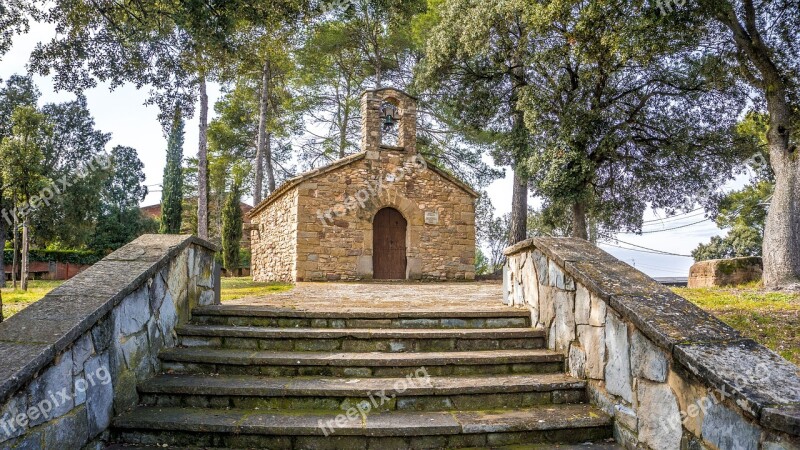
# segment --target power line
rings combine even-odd
[[[640,234],[648,234],[657,233],[675,230],[684,228],[700,224],[712,220],[707,218],[704,220],[692,223],[665,229],[644,231],[640,232]],[[626,234],[637,234],[635,233],[623,233]]]
[[[677,274],[686,274],[686,272],[681,270],[679,270],[672,268],[666,268],[657,266],[647,265],[649,264],[635,263],[637,264],[633,267],[639,267],[639,266],[653,270],[657,270],[659,271]]]
[[[612,244],[608,241],[604,241],[603,243],[610,246],[632,251],[637,251],[647,253],[651,253],[663,255],[668,256],[672,256],[687,257],[692,258],[692,255],[686,255],[668,252],[641,246],[620,240],[615,238],[610,238],[617,242],[635,247],[643,250],[631,249]]]
[[[677,218],[705,209],[702,207],[700,207],[693,210],[683,213],[672,216],[669,216],[662,219],[656,219],[645,221],[643,221],[643,224],[655,222],[660,222],[664,220]]]
[[[601,242],[601,244],[608,246],[635,252],[642,253],[653,254],[663,256],[685,256],[683,255],[674,255],[657,251],[639,250],[620,246],[608,243],[609,242]]]
[[[688,216],[675,217],[667,218],[653,222],[643,222],[643,226],[655,226],[667,223],[680,222],[680,221],[697,217],[701,217],[705,215],[704,211],[695,214],[687,215]]]

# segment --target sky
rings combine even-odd
[[[142,205],[156,204],[160,202],[160,187],[166,155],[166,140],[157,119],[158,109],[154,106],[145,106],[144,102],[148,95],[147,89],[139,90],[127,85],[112,91],[103,84],[84,93],[98,129],[113,134],[108,149],[119,144],[136,148],[144,165],[147,185],[151,192]],[[688,255],[700,243],[707,242],[712,236],[726,234],[703,216],[701,210],[683,216],[661,220],[664,216],[663,212],[649,211],[645,215],[645,233],[641,235],[619,234],[617,243],[600,245],[604,250],[653,277],[686,277],[693,260],[689,257],[648,253],[646,248],[679,255]],[[0,79],[6,80],[10,75],[27,73],[26,65],[30,54],[38,42],[50,40],[55,33],[51,25],[32,23],[30,33],[16,37],[12,49],[0,59]],[[506,177],[493,183],[486,189],[498,215],[511,211],[512,173],[507,168]],[[34,76],[35,81],[42,94],[41,104],[73,100],[75,95],[65,92],[54,92],[51,77]],[[195,116],[185,124],[185,155],[195,155],[198,141],[198,122]],[[208,89],[210,106],[220,97],[219,85],[211,84]],[[747,178],[740,178],[721,188],[729,190],[742,186]],[[215,115],[211,107],[210,120]]]

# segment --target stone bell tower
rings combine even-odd
[[[380,152],[380,149],[402,151],[409,155],[417,153],[416,139],[417,98],[395,88],[382,88],[380,89],[366,91],[361,98],[362,134],[361,150],[369,152]],[[391,128],[386,127],[386,115],[394,110],[393,120],[394,124]]]

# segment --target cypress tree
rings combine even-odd
[[[180,110],[176,108],[168,140],[167,156],[166,165],[164,171],[161,210],[162,214],[160,232],[164,234],[180,234],[182,212],[183,192],[183,176],[182,169],[184,134],[184,124]]]
[[[239,268],[240,260],[240,248],[242,236],[243,218],[242,212],[240,207],[241,197],[241,182],[235,179],[225,202],[222,213],[222,236],[223,264],[229,274]]]

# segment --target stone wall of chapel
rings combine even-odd
[[[251,264],[252,276],[255,281],[273,281],[292,282],[296,281],[296,270],[298,239],[297,231],[298,227],[298,188],[292,188],[252,217],[251,246],[252,257]]]
[[[346,280],[372,279],[373,218],[380,209],[391,206],[401,212],[407,221],[407,278],[431,280],[474,280],[475,232],[474,198],[464,190],[427,167],[420,158],[401,151],[384,150],[368,153],[366,158],[302,183],[298,187],[297,264],[297,281]]]

